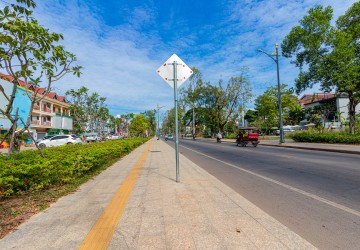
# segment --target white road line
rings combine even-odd
[[[331,201],[313,194],[307,192],[302,190],[283,183],[267,177],[248,170],[232,164],[228,163],[205,154],[187,147],[180,145],[180,146],[196,153],[204,156],[217,161],[221,163],[225,164],[231,167],[235,168],[252,175],[263,179],[288,189],[306,196],[336,208],[360,217],[360,212],[342,205]]]

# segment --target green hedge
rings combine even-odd
[[[4,154],[0,154],[0,197],[5,196],[15,195],[24,191],[44,189],[52,185],[69,183],[87,173],[93,172],[102,167],[108,166],[118,159],[124,156],[140,145],[149,140],[143,137],[138,139],[115,140],[83,145],[69,145],[53,148],[47,148],[42,151],[47,156],[43,159],[37,150],[25,150],[10,157]]]
[[[325,143],[337,143],[356,144],[360,144],[360,136],[359,134],[355,135],[352,135],[348,133],[342,132],[329,132],[321,133],[311,132],[307,132],[303,131],[305,132],[300,132],[289,135],[294,141],[301,142]]]

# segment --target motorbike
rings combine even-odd
[[[221,138],[217,137],[217,143],[221,143]]]

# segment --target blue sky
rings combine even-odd
[[[334,7],[334,20],[345,12],[356,0],[280,0],[276,1],[266,0],[191,0],[126,0],[53,0],[49,1],[37,1],[36,16],[40,23],[54,32],[62,33],[65,39],[62,43],[70,51],[77,55],[78,63],[84,67],[82,77],[66,76],[55,84],[55,91],[64,94],[66,90],[79,88],[84,85],[92,92],[96,92],[106,98],[111,114],[137,113],[156,108],[157,104],[164,107],[162,112],[173,107],[173,89],[157,75],[156,69],[175,52],[189,67],[196,66],[202,73],[205,80],[216,83],[221,79],[227,81],[230,77],[239,75],[242,67],[249,67],[248,78],[252,84],[255,96],[262,94],[268,86],[276,86],[276,64],[264,54],[256,52],[259,48],[271,54],[275,49],[275,43],[281,44],[282,40],[306,13],[308,9],[317,5],[330,6]],[[281,82],[292,86],[298,71],[287,58],[280,58],[280,74]],[[315,88],[306,93],[318,92]],[[180,87],[187,87],[187,82]],[[1,8],[4,2],[0,1]]]

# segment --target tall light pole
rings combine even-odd
[[[277,67],[277,77],[278,93],[278,97],[279,113],[279,117],[280,135],[280,143],[284,143],[285,142],[284,138],[283,127],[282,114],[281,95],[280,77],[279,74],[279,59],[278,48],[278,44],[275,45],[276,50],[274,53],[270,54],[267,53],[260,49],[257,51],[265,54],[268,56],[276,63]]]
[[[158,118],[157,127],[158,137],[158,141],[160,137],[160,133],[159,120],[159,110],[164,107],[166,106],[161,106],[160,108],[158,104],[157,106],[157,110]]]

